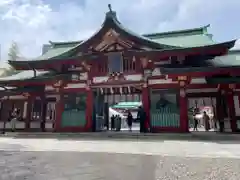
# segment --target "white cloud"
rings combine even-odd
[[[54,41],[77,40],[88,37],[99,28],[104,18],[104,14],[107,10],[107,4],[112,3],[112,9],[117,11],[118,16],[121,22],[127,27],[139,33],[148,33],[169,30],[196,27],[208,24],[212,24],[211,32],[215,34],[218,40],[229,40],[233,38],[238,38],[240,30],[240,26],[234,22],[238,22],[238,15],[240,4],[240,0],[231,0],[225,1],[213,0],[209,1],[197,0],[133,0],[107,0],[103,1],[89,0],[84,1],[72,0],[66,1],[54,0],[49,4],[44,0],[0,0],[0,35],[2,52],[2,56],[6,59],[7,50],[13,40],[19,43],[20,49],[24,56],[32,57],[40,55],[42,43],[46,43],[50,40]],[[79,4],[80,1],[83,5]]]
[[[240,39],[238,39],[235,43],[234,47],[230,49],[233,50],[240,50]]]

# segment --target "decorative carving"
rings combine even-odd
[[[114,81],[125,81],[126,79],[122,73],[114,73],[110,74],[110,75],[107,81],[107,82]]]
[[[54,85],[53,83],[53,87],[58,88],[62,86],[63,84],[63,80],[58,80]]]
[[[84,60],[82,63],[82,66],[88,71],[90,71],[91,67],[92,66],[88,65]]]

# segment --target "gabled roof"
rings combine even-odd
[[[73,60],[73,61],[77,59],[78,61],[85,60],[83,61],[90,60],[95,60],[99,58],[96,58],[103,55],[107,55],[109,52],[102,53],[96,52],[92,53],[81,54],[76,56],[64,57],[64,53],[62,56],[57,56],[52,58],[47,61],[46,60],[46,59],[34,61],[11,61],[12,66],[16,68],[17,69],[29,69],[29,67],[33,68],[34,69],[41,69],[45,67],[45,65],[50,65],[55,62],[60,62],[61,60],[64,64],[65,61]],[[127,50],[122,52],[124,53],[134,55],[142,55],[144,56],[150,53],[153,55],[157,55],[161,52],[161,55],[172,53],[183,53],[190,54],[196,52],[203,53],[207,51],[205,50],[213,50],[217,48],[223,48],[227,50],[228,49],[234,46],[235,42],[235,40],[231,41],[217,44],[204,46],[194,47],[190,47],[184,48],[178,47],[171,49],[165,49],[145,50]]]
[[[102,34],[107,32],[111,28],[129,37],[138,43],[143,44],[146,46],[149,46],[149,48],[156,49],[160,49],[164,48],[165,49],[174,48],[174,46],[162,44],[158,42],[151,40],[151,39],[135,33],[123,26],[118,20],[116,14],[116,12],[110,9],[110,11],[106,13],[105,19],[101,27],[98,31],[86,40],[82,41],[62,42],[49,42],[52,46],[52,48],[47,52],[41,56],[38,57],[32,60],[45,60],[53,58],[64,57],[68,55],[69,51],[77,49],[81,49],[81,47],[90,45],[91,44],[93,40],[98,39]]]
[[[200,48],[201,51],[204,47],[210,48],[220,46],[227,49],[230,47],[232,47],[233,41],[222,43],[216,43],[212,40],[212,36],[206,32],[209,25],[197,28],[177,31],[172,31],[168,32],[151,34],[143,35],[139,35],[129,30],[121,24],[118,20],[116,16],[116,12],[112,11],[110,6],[109,8],[109,12],[106,13],[105,19],[100,29],[88,39],[84,41],[60,42],[50,42],[52,47],[44,54],[36,58],[31,61],[9,61],[9,63],[18,69],[30,69],[29,65],[34,65],[30,68],[35,68],[44,61],[47,60],[59,60],[63,59],[76,58],[76,54],[81,56],[84,51],[90,47],[95,43],[94,41],[101,39],[110,29],[114,29],[114,30],[130,40],[144,47],[143,51],[161,52],[165,52],[173,50],[181,51],[186,49],[195,48]]]

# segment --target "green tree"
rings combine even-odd
[[[17,61],[20,57],[20,53],[18,45],[16,42],[12,42],[12,43],[9,49],[8,56],[8,60],[13,61]],[[5,69],[4,74],[3,72],[2,77],[14,75],[15,74],[19,72],[17,71],[11,66],[10,67]]]
[[[9,49],[8,56],[8,60],[13,61],[15,61],[19,59],[19,48],[17,43],[15,42],[13,42],[10,47]]]

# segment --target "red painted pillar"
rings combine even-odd
[[[27,100],[27,110],[25,122],[25,129],[27,132],[30,128],[30,126],[32,115],[32,110],[34,101],[34,97],[30,96],[29,96]]]
[[[227,96],[227,101],[229,113],[230,123],[232,131],[232,132],[236,132],[237,130],[237,122],[235,110],[234,97],[234,95],[232,91],[228,91]]]
[[[55,120],[54,127],[55,132],[57,132],[61,130],[61,122],[62,114],[64,110],[64,106],[63,93],[61,92],[59,92],[58,96],[57,94],[56,103],[56,116]]]
[[[240,92],[238,92],[238,98],[239,108],[240,106]]]
[[[87,102],[86,105],[86,121],[87,119],[86,127],[85,125],[87,131],[92,131],[92,122],[93,106],[93,94],[92,89],[88,88],[86,91],[87,96],[86,101]]]
[[[150,105],[149,94],[149,90],[146,84],[144,84],[142,90],[142,105],[144,110],[146,114],[145,127],[149,128],[150,124]]]
[[[180,126],[181,132],[189,132],[188,114],[188,104],[187,100],[186,93],[185,89],[181,88],[180,91],[179,99],[180,115]]]
[[[224,114],[223,116],[223,110],[224,112],[223,107],[221,102],[221,98],[224,98],[221,96],[221,92],[220,91],[216,97],[216,115],[215,113],[216,118],[218,121],[219,122],[223,121],[224,117],[223,118]]]

